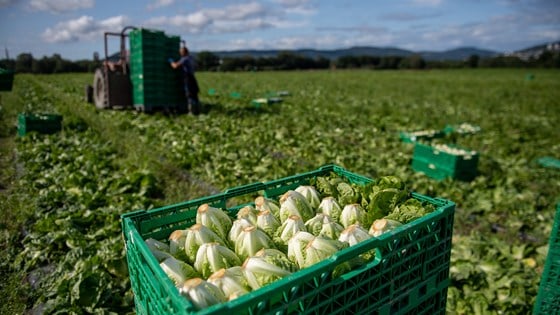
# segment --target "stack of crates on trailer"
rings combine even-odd
[[[20,113],[18,116],[18,136],[24,136],[31,132],[35,132],[43,134],[52,134],[58,132],[62,130],[62,116],[57,114],[40,114]]]
[[[11,91],[13,86],[14,75],[13,71],[0,68],[0,91]]]
[[[141,28],[132,31],[129,35],[130,41],[130,62],[131,80],[133,88],[133,101],[135,108],[143,111],[166,110],[173,110],[184,111],[186,108],[186,100],[183,89],[181,79],[182,78],[180,69],[172,69],[168,60],[170,58],[177,60],[179,56],[180,41],[180,37],[176,36],[168,36],[162,31],[152,30]]]
[[[558,203],[556,207],[556,212],[552,230],[549,239],[549,248],[543,272],[535,305],[533,310],[535,315],[556,315],[560,314],[560,203]]]
[[[478,152],[446,144],[435,144],[433,145],[416,142],[414,148],[412,162],[412,166],[413,170],[423,173],[432,178],[439,180],[447,178],[452,178],[465,181],[469,181],[473,179],[477,176],[477,171],[479,156]]]
[[[190,301],[183,297],[161,268],[144,241],[149,238],[165,241],[173,230],[188,228],[195,223],[197,208],[203,204],[224,209],[233,217],[242,206],[251,205],[256,196],[275,198],[302,185],[308,185],[313,178],[334,173],[349,180],[352,184],[363,185],[370,183],[371,179],[348,171],[336,165],[328,165],[312,171],[264,183],[256,183],[232,188],[218,194],[147,211],[141,210],[122,215],[121,220],[131,283],[134,295],[137,314],[370,314],[445,314],[449,274],[455,204],[448,200],[433,198],[414,193],[412,197],[435,206],[435,211],[396,229],[347,248],[320,262],[230,301],[214,305],[202,310],[197,310]],[[331,277],[333,270],[342,263],[348,262],[372,250],[376,252],[375,259],[338,277]]]

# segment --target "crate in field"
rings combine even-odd
[[[412,166],[413,170],[423,173],[432,178],[439,180],[449,177],[460,180],[469,181],[476,177],[477,173],[479,154],[475,151],[470,150],[446,144],[437,144],[431,145],[417,142],[415,144],[412,161]]]
[[[251,105],[252,105],[256,108],[260,108],[260,107],[268,104],[268,100],[265,98],[257,98],[259,99],[255,99],[251,100]]]
[[[537,161],[540,165],[544,167],[556,169],[560,169],[560,160],[552,157],[546,156],[548,157],[542,157],[538,159],[537,160]]]
[[[479,126],[464,122],[464,123],[457,124],[453,125],[449,124],[445,126],[442,132],[447,135],[455,134],[460,135],[472,135],[477,133],[481,131],[481,127]]]
[[[283,99],[279,98],[275,97],[276,98],[261,98],[253,99],[251,102],[251,106],[252,104],[255,108],[259,108],[264,105],[275,104],[281,103]]]
[[[283,102],[283,98],[279,97],[271,97],[267,98],[268,105],[269,104],[276,104],[281,103]]]
[[[57,114],[45,114],[38,113],[34,114],[24,113],[20,113],[18,116],[18,136],[24,136],[31,132],[35,132],[43,134],[52,134],[58,132],[62,130],[62,116]]]
[[[445,133],[443,131],[439,130],[418,130],[420,131],[406,132],[401,132],[399,135],[402,142],[407,143],[414,143],[418,141],[428,141],[444,137]]]
[[[197,311],[191,302],[181,296],[143,241],[149,238],[164,240],[176,229],[185,229],[194,224],[198,206],[205,204],[224,209],[233,217],[242,205],[252,204],[251,200],[260,195],[271,198],[277,198],[287,191],[309,183],[311,179],[321,176],[327,176],[333,172],[357,185],[365,185],[373,180],[348,171],[336,165],[328,165],[312,171],[262,183],[255,183],[229,189],[221,193],[185,202],[147,211],[142,210],[122,215],[121,221],[131,283],[135,299],[136,313],[141,314],[368,314],[445,314],[455,205],[450,201],[413,193],[414,198],[436,206],[434,212],[391,231],[342,250],[330,257],[312,266],[300,270],[284,278],[232,300]],[[339,265],[372,250],[376,252],[375,259],[336,278],[331,277],[333,270]],[[247,200],[239,205],[238,200]]]
[[[265,97],[269,98],[284,97],[290,96],[290,93],[287,91],[283,90],[281,91],[270,91],[265,94]]]
[[[243,97],[242,93],[238,92],[233,91],[235,92],[230,92],[229,96],[231,97],[229,98],[236,99],[241,99]]]
[[[534,310],[533,314],[538,315],[560,314],[560,203],[558,203],[556,207],[556,212],[550,237],[549,238],[549,247],[539,287],[537,298],[534,306]]]
[[[13,86],[14,74],[14,72],[10,70],[7,70],[0,68],[0,91],[11,91]]]

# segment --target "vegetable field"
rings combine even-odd
[[[139,114],[131,110],[100,111],[84,101],[84,88],[94,79],[92,74],[16,75],[12,92],[0,92],[0,314],[12,314],[28,312],[67,314],[134,314],[134,303],[128,275],[119,215],[140,209],[148,209],[214,194],[225,189],[258,181],[268,181],[300,173],[333,163],[373,179],[392,174],[401,178],[410,189],[424,195],[449,199],[456,203],[454,231],[447,309],[448,314],[529,314],[535,302],[556,207],[560,199],[560,169],[540,165],[537,160],[543,157],[560,158],[560,71],[531,69],[533,80],[526,80],[527,70],[478,70],[420,71],[347,71],[198,73],[204,107],[202,115]],[[399,132],[436,129],[465,122],[481,127],[472,135],[451,134],[433,141],[439,144],[453,144],[479,153],[478,174],[472,181],[435,180],[411,169],[414,144],[401,141]],[[33,134],[17,137],[17,113],[44,112],[62,114],[63,131],[51,135]],[[288,91],[282,102],[253,107],[250,101],[276,91]]]

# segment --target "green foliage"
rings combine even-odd
[[[535,69],[533,81],[525,80],[527,70],[467,70],[418,72],[379,71],[340,71],[249,73],[199,73],[199,85],[221,91],[238,91],[246,95],[262,95],[271,90],[288,90],[291,95],[280,104],[274,104],[255,110],[241,100],[202,98],[206,113],[199,116],[140,115],[129,111],[99,111],[83,101],[83,86],[91,82],[91,75],[34,76],[17,74],[13,94],[2,94],[2,120],[14,122],[16,113],[22,111],[56,111],[64,116],[62,132],[51,136],[31,135],[17,140],[17,161],[1,158],[2,163],[19,174],[5,184],[11,186],[10,198],[1,193],[3,225],[9,232],[2,235],[4,262],[1,271],[10,275],[2,287],[2,298],[13,300],[6,292],[24,276],[34,277],[33,288],[21,293],[29,307],[63,313],[125,313],[134,311],[119,223],[120,214],[200,197],[240,185],[277,179],[333,163],[372,178],[394,175],[402,179],[409,189],[425,195],[447,198],[458,204],[455,217],[448,313],[465,314],[487,311],[491,313],[530,313],[535,297],[554,211],[560,189],[560,172],[540,167],[532,161],[543,156],[558,156],[559,78],[558,72]],[[442,140],[480,152],[479,176],[470,182],[435,181],[410,170],[411,145],[400,142],[399,131],[434,129],[469,121],[483,130],[474,135]],[[15,138],[15,129],[9,129],[2,134]],[[338,184],[325,187],[338,191]],[[9,222],[15,213],[22,217]],[[32,287],[28,280],[21,287]]]
[[[535,269],[536,262],[534,258],[536,251],[526,244],[514,245],[495,238],[484,238],[474,233],[467,236],[456,237],[453,243],[450,273],[452,282],[448,295],[448,313],[453,314],[529,314],[536,298],[539,275]]]
[[[417,219],[435,210],[432,205],[424,205],[416,199],[410,198],[401,204],[396,206],[390,214],[386,216],[386,219],[393,220],[403,223],[407,223]]]
[[[33,210],[28,233],[23,240],[23,249],[14,259],[14,268],[21,269],[31,274],[47,270],[39,279],[36,285],[41,295],[35,303],[35,308],[43,308],[49,312],[66,308],[101,309],[120,309],[128,312],[127,306],[131,303],[124,250],[120,234],[119,214],[125,209],[151,208],[152,204],[148,197],[151,191],[157,190],[155,181],[149,180],[151,174],[145,170],[118,169],[114,163],[115,155],[110,143],[102,143],[97,135],[91,130],[83,132],[68,130],[67,136],[56,135],[42,137],[35,135],[29,135],[20,139],[18,146],[19,159],[25,166],[25,172],[18,183],[36,194],[35,202],[29,205]]]

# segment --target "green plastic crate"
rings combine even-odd
[[[418,130],[420,131],[406,132],[401,132],[399,135],[402,142],[407,143],[414,143],[418,141],[429,141],[434,139],[441,138],[445,136],[445,132],[438,130]]]
[[[234,99],[241,99],[243,97],[242,93],[238,92],[231,92],[230,95],[231,98]]]
[[[167,61],[167,57],[153,57],[151,56],[149,60],[145,59],[139,60],[131,60],[130,64],[131,72],[134,72],[136,74],[144,74],[151,71],[155,73],[161,73],[163,69],[167,68],[171,69],[169,62]]]
[[[440,180],[449,177],[460,180],[469,181],[476,177],[479,158],[479,154],[477,152],[461,148],[457,146],[445,145],[432,145],[416,142],[414,148],[412,163],[412,169],[418,172],[424,173],[428,176]],[[452,154],[442,148],[450,148],[459,150],[463,150],[469,154]]]
[[[556,207],[556,212],[552,230],[549,239],[549,247],[546,261],[545,262],[544,268],[535,305],[534,304],[533,314],[538,315],[556,315],[560,314],[560,203],[558,203]]]
[[[132,30],[129,34],[129,43],[132,50],[142,47],[149,47],[153,46],[158,45],[164,46],[166,39],[166,34],[162,31],[143,28],[138,29]]]
[[[446,125],[442,131],[444,134],[449,135],[453,134],[462,135],[472,135],[477,133],[481,131],[481,127],[476,125],[473,125],[469,123],[459,123],[461,124],[451,125]]]
[[[138,79],[132,79],[134,106],[138,109],[145,111],[173,110],[187,102],[181,82],[174,79],[164,80]]]
[[[264,98],[257,98],[259,99],[255,99],[251,100],[250,104],[254,106],[253,107],[257,108],[257,109],[264,105],[265,105],[269,104],[268,99]]]
[[[336,165],[328,165],[312,171],[264,183],[255,183],[230,189],[218,194],[148,211],[142,210],[122,215],[121,220],[131,283],[135,299],[136,313],[141,314],[375,314],[445,314],[447,295],[455,204],[447,200],[428,197],[413,193],[414,198],[433,204],[437,208],[434,212],[387,233],[342,250],[328,259],[231,301],[213,306],[197,312],[189,301],[181,296],[171,281],[165,274],[143,241],[148,238],[163,240],[175,229],[184,229],[195,223],[196,211],[201,204],[207,203],[215,207],[228,208],[232,217],[241,205],[237,200],[246,200],[246,204],[258,195],[276,198],[286,191],[308,183],[311,178],[328,175],[333,172],[347,178],[353,183],[361,185],[368,183],[371,179],[348,171]],[[330,275],[336,266],[371,250],[376,250],[376,259],[333,280]]]
[[[264,105],[275,104],[281,103],[283,99],[279,98],[275,97],[276,98],[259,98],[251,100],[251,106],[252,104],[255,108],[259,108]]]
[[[453,177],[454,173],[453,174],[452,170],[443,169],[435,165],[436,164],[426,162],[422,160],[417,159],[413,159],[411,165],[413,170],[424,174],[434,179],[438,180],[442,180],[449,177]]]
[[[560,160],[552,157],[542,157],[538,159],[537,160],[537,161],[540,165],[544,167],[556,169],[560,169]]]
[[[278,97],[283,97],[290,96],[290,93],[287,91],[270,91],[265,94],[265,97],[271,98]]]
[[[129,38],[131,50],[131,71],[130,75],[132,83],[132,94],[134,107],[139,110],[144,111],[174,110],[184,102],[186,102],[181,81],[180,71],[172,69],[167,60],[171,58],[177,59],[180,40],[180,36],[168,36],[162,31],[141,28],[131,31]]]
[[[62,116],[55,114],[43,114],[39,113],[35,114],[30,114],[20,113],[18,116],[18,136],[24,136],[30,132],[37,132],[43,134],[52,134],[58,132],[62,130]]]
[[[11,91],[13,87],[14,73],[13,71],[0,68],[0,91]]]

